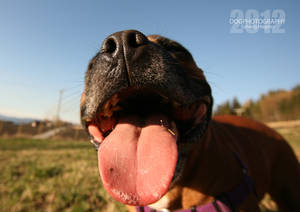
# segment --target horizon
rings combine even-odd
[[[299,56],[300,42],[299,15],[300,3],[294,0],[284,2],[280,1],[259,1],[243,2],[232,0],[224,2],[206,1],[175,2],[168,0],[163,2],[155,1],[143,6],[136,0],[126,2],[114,0],[109,2],[90,1],[86,3],[79,1],[60,1],[42,2],[35,0],[25,1],[5,0],[0,2],[0,58],[0,93],[1,97],[0,114],[13,117],[40,119],[53,119],[57,114],[57,107],[60,91],[63,90],[61,106],[59,117],[63,120],[79,124],[79,100],[83,87],[84,73],[89,61],[99,50],[102,42],[109,34],[126,29],[136,29],[146,34],[160,34],[179,42],[190,51],[199,67],[204,70],[205,76],[210,84],[215,102],[214,107],[235,97],[242,103],[250,99],[257,100],[261,95],[270,91],[280,89],[289,90],[296,86],[300,83],[300,63]],[[264,29],[239,28],[245,26],[241,24],[236,29],[230,21],[246,18],[250,13],[261,20],[269,15],[277,20],[284,20],[278,28]]]
[[[291,91],[295,88],[299,86],[300,86],[300,83],[299,83],[289,89],[282,89],[280,88],[272,90],[271,90],[266,91],[268,92],[262,93],[257,97],[257,99],[253,99],[251,98],[246,100],[242,102],[240,102],[240,100],[234,96],[230,99],[230,98],[223,101],[224,102],[218,102],[220,103],[216,105],[215,103],[213,106],[213,110],[215,111],[217,106],[221,105],[229,101],[230,103],[235,97],[241,105],[242,108],[245,103],[246,105],[249,100],[256,102],[264,95],[268,94],[269,92],[284,91]],[[0,112],[0,121],[6,119],[1,119],[1,117],[16,119],[20,119],[22,122],[22,119],[25,119],[25,121],[30,120],[37,120],[42,121],[47,120],[51,120],[55,121],[55,118],[57,117],[53,117],[53,119],[43,118],[37,118],[30,116],[19,116],[14,113],[12,114],[6,113],[8,114],[4,114]],[[81,124],[78,122],[74,122],[66,120],[60,120],[62,121],[71,122],[69,123],[76,124]]]

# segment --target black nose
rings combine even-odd
[[[101,50],[102,53],[106,53],[111,54],[112,57],[118,56],[123,53],[125,57],[125,58],[136,51],[139,47],[144,45],[148,43],[148,41],[147,37],[140,32],[135,30],[125,30],[127,31],[123,31],[117,32],[107,37],[104,41]]]

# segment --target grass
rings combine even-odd
[[[124,207],[112,200],[102,187],[97,168],[97,163],[96,152],[88,142],[46,141],[41,140],[19,139],[0,139],[0,211],[72,211],[76,212],[85,211],[125,211]]]
[[[97,163],[96,152],[88,142],[56,141],[51,141],[24,139],[0,139],[0,212],[15,211],[68,211],[72,212],[91,211],[103,211],[107,212],[118,211],[122,212],[126,211],[125,207],[113,200],[103,189],[101,183],[97,168]],[[297,155],[300,156],[300,127],[278,130],[289,142],[294,149]],[[261,211],[276,211],[274,206],[267,196]]]
[[[284,136],[285,138],[289,143],[292,147],[296,153],[299,159],[300,157],[300,127],[295,127],[293,128],[282,128],[277,130],[280,134]]]
[[[293,149],[297,156],[299,161],[300,161],[300,127],[294,127],[290,128],[281,128],[276,130],[286,139]],[[264,212],[278,212],[276,204],[272,201],[269,195],[267,194],[263,200],[261,202],[261,211]]]

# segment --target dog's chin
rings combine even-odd
[[[167,97],[150,90],[130,88],[113,94],[110,98],[98,107],[96,114],[87,120],[83,120],[91,136],[94,143],[99,146],[98,157],[98,161],[99,169],[103,184],[107,191],[117,200],[125,204],[134,205],[148,205],[157,201],[175,184],[180,177],[184,160],[179,147],[181,141],[181,137],[202,123],[206,113],[206,105],[203,101],[195,102],[194,104],[186,105],[173,101]]]

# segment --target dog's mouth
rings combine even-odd
[[[87,128],[92,138],[93,143],[98,147],[98,162],[100,174],[105,188],[113,197],[124,204],[137,205],[147,205],[157,201],[167,192],[178,168],[179,159],[178,146],[181,136],[201,123],[206,113],[206,105],[202,100],[191,105],[181,105],[165,96],[151,90],[130,88],[114,94],[103,104],[99,107],[95,116],[86,122]]]
[[[156,114],[165,114],[164,123],[161,119],[161,125],[165,125],[168,129],[169,132],[175,135],[175,123],[170,121],[172,114],[172,106],[166,97],[150,91],[145,90],[129,89],[116,93],[103,104],[103,105],[98,111],[96,115],[88,124],[88,132],[92,135],[93,141],[96,145],[100,145],[112,132],[119,123],[126,117],[136,117],[137,119],[136,126],[140,128],[144,127],[148,118],[149,117]]]
[[[160,114],[165,116],[164,120],[160,120],[160,124],[166,128],[173,135],[178,136],[178,130],[183,133],[188,133],[191,129],[202,121],[203,116],[206,112],[206,105],[205,101],[200,101],[196,103],[188,105],[181,105],[178,103],[161,94],[145,89],[140,90],[131,88],[122,91],[115,94],[104,103],[103,106],[98,109],[95,117],[87,120],[86,125],[95,145],[100,145],[105,139],[112,132],[123,117],[130,116],[135,116],[140,117],[136,124],[140,127],[142,127],[146,124],[145,122],[150,115]],[[176,125],[179,129],[177,130]]]

